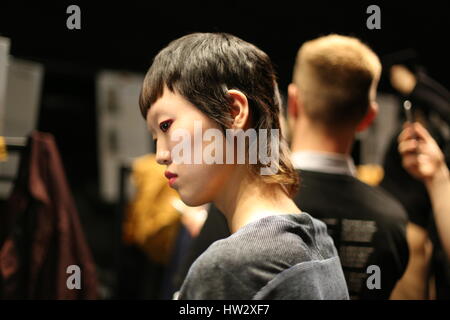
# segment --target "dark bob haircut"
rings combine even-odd
[[[139,100],[141,113],[145,119],[149,109],[162,95],[165,87],[172,91],[180,94],[207,116],[218,123],[224,129],[229,128],[232,122],[230,98],[226,91],[233,89],[238,90],[246,96],[249,104],[250,114],[250,127],[256,129],[280,129],[280,119],[281,101],[278,89],[274,68],[267,54],[255,46],[232,35],[224,33],[193,33],[174,40],[157,54],[144,80]],[[298,187],[298,175],[294,170],[289,159],[287,145],[281,136],[278,170],[277,175],[259,176],[268,183],[277,183],[282,185],[289,195],[293,195]],[[250,166],[252,172],[256,174],[263,165],[259,163]]]

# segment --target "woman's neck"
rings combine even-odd
[[[267,216],[284,214],[301,213],[300,209],[296,206],[292,199],[278,186],[264,184],[261,180],[250,176],[246,168],[243,165],[235,170],[214,202],[224,215],[227,220],[231,233],[235,232],[245,225]]]

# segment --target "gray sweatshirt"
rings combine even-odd
[[[324,223],[303,212],[299,214],[276,215],[263,218],[246,225],[227,238],[213,243],[192,265],[180,290],[178,299],[249,299],[349,299],[348,292],[339,258],[331,238]]]

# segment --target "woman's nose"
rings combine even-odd
[[[165,148],[159,143],[157,143],[157,148],[156,159],[157,163],[163,165],[167,165],[171,163],[171,156],[170,151]]]

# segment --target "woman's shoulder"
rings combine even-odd
[[[189,272],[182,291],[186,297],[191,297],[194,291],[196,297],[200,289],[209,293],[210,288],[198,288],[198,283],[214,283],[213,287],[220,288],[220,292],[227,292],[229,286],[239,287],[241,291],[246,293],[245,297],[250,298],[261,288],[283,271],[303,262],[321,260],[328,258],[319,247],[323,246],[318,239],[318,235],[321,231],[322,223],[306,214],[287,215],[266,217],[245,226],[227,238],[214,242],[194,263]]]
[[[222,266],[227,266],[227,270],[232,270],[244,264],[251,265],[266,264],[272,262],[272,264],[285,266],[294,265],[298,263],[315,259],[321,259],[323,253],[319,252],[324,245],[332,246],[332,242],[323,243],[330,240],[326,230],[326,225],[320,221],[313,218],[307,213],[300,214],[292,214],[269,216],[258,220],[245,226],[227,238],[214,242],[199,258],[197,262],[203,266],[212,266],[216,264]]]

